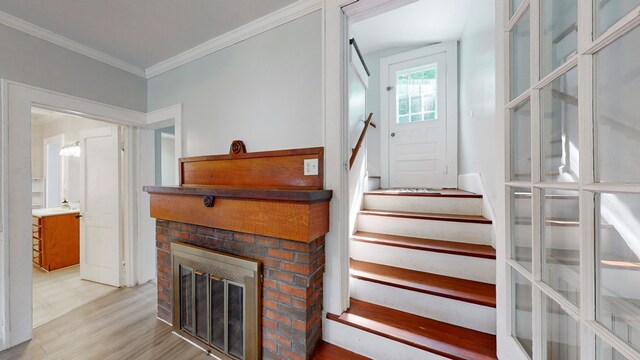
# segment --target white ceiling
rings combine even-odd
[[[439,42],[456,40],[460,39],[468,14],[471,0],[421,0],[394,10],[359,22],[352,25],[351,30],[360,48],[363,53],[370,53],[394,47],[424,45]]]
[[[294,2],[295,0],[192,0],[185,1],[173,0],[45,0],[1,0],[0,7],[1,11],[140,68],[145,69],[162,61],[177,55],[202,43],[226,33]]]

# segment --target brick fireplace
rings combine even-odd
[[[307,243],[211,228],[169,221],[158,220],[156,227],[158,278],[158,317],[167,322],[172,323],[172,280],[170,242],[186,243],[259,261],[262,263],[263,282],[262,293],[262,359],[307,359],[321,338],[322,294],[322,283],[325,259],[324,250],[324,236]]]
[[[259,284],[258,349],[250,349],[248,359],[308,359],[321,339],[323,274],[325,265],[324,236],[328,229],[330,191],[322,189],[322,171],[311,175],[304,172],[307,161],[317,161],[317,168],[322,169],[322,148],[299,149],[246,154],[243,144],[233,143],[230,154],[180,159],[180,186],[169,187],[149,186],[144,189],[151,194],[151,216],[157,219],[156,232],[158,317],[170,323],[175,321],[174,306],[178,292],[174,291],[171,243],[187,244],[258,262],[263,281]],[[218,355],[214,346],[194,337],[185,336]]]

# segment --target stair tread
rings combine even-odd
[[[399,189],[394,191],[394,189],[378,189],[364,192],[364,195],[389,196],[402,196],[425,197],[435,197],[458,198],[477,198],[481,199],[482,195],[477,194],[457,189],[436,189],[437,193],[417,192],[412,192],[402,191]]]
[[[351,305],[349,309],[339,316],[328,313],[327,317],[332,320],[397,341],[443,356],[455,359],[496,359],[496,336],[450,324],[396,310],[354,299],[351,299]]]
[[[564,249],[546,248],[545,253],[546,261],[552,263],[571,266],[576,266],[580,264],[580,250]],[[634,259],[622,256],[612,253],[604,253],[600,255],[600,263],[603,268],[640,269],[640,259]],[[516,246],[514,256],[520,261],[531,261],[531,248],[519,246]]]
[[[352,360],[366,360],[370,358],[368,358],[350,351],[343,348],[330,343],[321,340],[319,344],[311,357],[311,360],[333,360],[337,359]]]
[[[375,210],[370,210],[366,209],[360,211],[359,214],[366,215],[381,216],[427,220],[474,223],[485,224],[492,224],[492,221],[482,216],[476,215],[466,215],[452,214],[432,213],[399,211]]]
[[[394,267],[351,259],[350,264],[350,272],[352,277],[385,285],[392,286],[433,295],[495,308],[496,304],[495,285],[469,280],[451,277],[418,271]]]
[[[495,249],[491,246],[450,241],[420,238],[358,231],[351,237],[355,241],[364,242],[381,245],[400,247],[426,251],[445,253],[466,256],[491,259],[496,259],[496,254]]]

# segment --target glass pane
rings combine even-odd
[[[211,344],[218,347],[223,350],[225,345],[224,336],[224,285],[224,281],[220,280],[211,279]]]
[[[519,342],[531,359],[532,357],[532,286],[530,281],[516,270],[512,269],[513,302],[514,306],[512,315],[513,319],[512,336]]]
[[[396,119],[397,123],[405,123],[437,119],[437,64],[429,64],[429,65],[404,71],[398,74],[396,79],[397,95],[397,115]]]
[[[531,130],[530,119],[531,113],[530,102],[526,101],[525,103],[516,108],[511,111],[511,180],[520,181],[527,181],[531,180]]]
[[[531,215],[532,213],[531,188],[513,188],[511,191],[511,234],[512,258],[528,270],[532,271],[532,224]]]
[[[208,338],[208,315],[207,310],[208,298],[208,280],[209,276],[205,274],[200,275],[196,274],[195,279],[195,302],[196,318],[196,336],[206,341]]]
[[[546,329],[547,359],[566,360],[576,360],[580,359],[580,329],[578,323],[562,309],[560,305],[548,297],[544,296],[547,304],[545,317]]]
[[[595,72],[596,85],[594,90],[596,110],[595,124],[596,136],[596,173],[598,181],[607,182],[640,183],[640,167],[637,162],[640,151],[640,102],[637,97],[640,92],[640,53],[638,45],[640,41],[640,26],[602,50],[595,57],[596,68]]]
[[[640,351],[640,194],[623,194],[603,193],[596,196],[598,226],[596,230],[597,304],[597,320],[619,337],[636,349]]]
[[[244,310],[243,287],[229,283],[228,288],[228,338],[229,346],[228,350],[229,354],[239,357],[242,357],[244,353]]]
[[[631,360],[621,354],[615,349],[610,345],[603,341],[601,338],[597,337],[596,348],[597,360]]]
[[[594,33],[596,38],[603,34],[608,28],[614,24],[631,11],[640,5],[640,0],[594,0]]]
[[[530,87],[530,28],[529,9],[520,19],[510,34],[511,48],[511,85],[510,98],[514,99]]]
[[[579,292],[580,246],[581,232],[579,218],[579,200],[577,191],[551,190],[543,190],[542,195],[542,207],[544,211],[544,222],[542,230],[542,238],[544,246],[543,259],[543,276],[542,280],[577,306],[579,306]]]
[[[180,312],[181,328],[189,332],[193,332],[193,297],[192,270],[186,267],[180,266]]]
[[[550,84],[541,89],[540,95],[542,124],[541,149],[541,172],[543,181],[558,182],[577,182],[579,175],[579,143],[578,120],[578,69],[573,67],[569,72],[555,80]]]
[[[572,55],[576,54],[577,44],[577,0],[542,0],[541,4],[540,67],[542,78],[548,74],[566,61]]]
[[[518,9],[521,6],[524,1],[525,0],[510,0],[510,16],[514,16],[513,15]]]

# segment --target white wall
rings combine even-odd
[[[494,210],[497,199],[498,185],[497,170],[502,167],[498,163],[497,143],[501,141],[501,135],[497,133],[495,102],[496,85],[495,8],[495,0],[475,0],[470,3],[471,7],[459,45],[459,75],[460,81],[459,92],[459,175],[480,174],[487,198]]]
[[[322,36],[321,11],[317,11],[151,79],[148,84],[148,108],[152,110],[179,103],[183,103],[183,156],[228,153],[231,142],[236,139],[244,140],[249,152],[280,149],[323,146],[322,98]]]
[[[134,110],[146,111],[146,80],[132,74],[105,64],[0,24],[0,42],[2,50],[0,54],[0,78],[6,79],[105,103]]]

